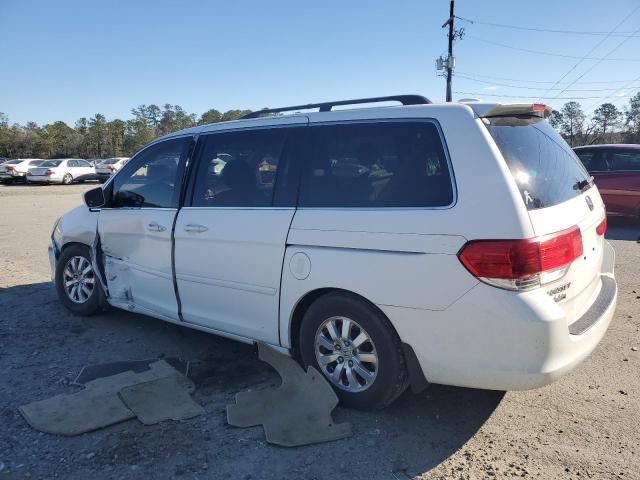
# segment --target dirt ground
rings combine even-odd
[[[575,371],[554,384],[535,391],[504,393],[436,386],[417,396],[408,393],[382,413],[364,413],[338,408],[334,414],[337,421],[350,421],[354,432],[350,439],[289,450],[265,444],[261,428],[237,429],[225,424],[225,407],[238,391],[278,383],[277,374],[256,358],[253,347],[117,310],[87,319],[72,316],[60,305],[52,288],[46,250],[53,222],[65,211],[81,202],[80,193],[90,185],[68,186],[0,186],[0,479],[37,478],[85,479],[94,478],[349,479],[418,479],[554,478],[640,479],[640,244],[636,243],[640,225],[615,222],[607,233],[616,249],[616,271],[619,284],[619,302],[613,325],[596,351]],[[69,384],[85,364],[176,355],[190,361],[197,390],[194,397],[208,414],[187,421],[145,426],[134,420],[69,439],[33,431],[17,412],[20,405],[74,390]]]

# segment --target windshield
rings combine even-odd
[[[503,119],[499,121],[484,119],[487,128],[502,154],[529,210],[553,206],[575,197],[592,185],[589,175],[575,154],[560,135],[545,121],[530,124],[514,122],[518,125],[511,125]]]
[[[39,165],[42,167],[55,167],[59,166],[62,161],[63,160],[48,160],[50,161],[46,161]]]

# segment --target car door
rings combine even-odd
[[[173,279],[172,256],[172,229],[178,208],[183,176],[187,157],[194,140],[190,135],[166,140],[150,145],[136,155],[113,179],[105,189],[107,207],[100,210],[98,221],[98,230],[104,261],[105,276],[111,304],[176,322],[179,318]]]
[[[293,146],[307,123],[306,116],[283,119],[265,119],[265,128],[215,132],[200,135],[197,162],[185,207],[180,210],[175,229],[175,270],[183,320],[231,336],[237,336],[279,344],[278,319],[281,272],[288,230],[295,211],[295,198],[291,196],[278,200],[278,191],[288,188],[286,178],[292,178],[290,156],[295,155]]]
[[[93,179],[94,175],[94,168],[86,161],[79,158],[76,162],[78,174],[73,176],[76,178],[80,178],[86,180]]]
[[[605,203],[609,212],[620,215],[635,217],[640,214],[640,149],[629,149],[617,148],[608,151],[608,162],[610,166],[610,171],[607,175],[606,182],[602,188],[606,195]]]

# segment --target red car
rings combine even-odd
[[[573,149],[588,171],[594,178],[605,204],[608,215],[640,218],[640,144],[613,144],[609,145],[597,145],[578,147]]]

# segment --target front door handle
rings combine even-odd
[[[185,225],[184,230],[189,233],[201,233],[207,231],[208,229],[206,226],[198,224],[189,224]]]
[[[162,232],[166,230],[166,227],[163,226],[155,222],[154,222],[147,224],[147,228],[149,231],[158,232]]]

